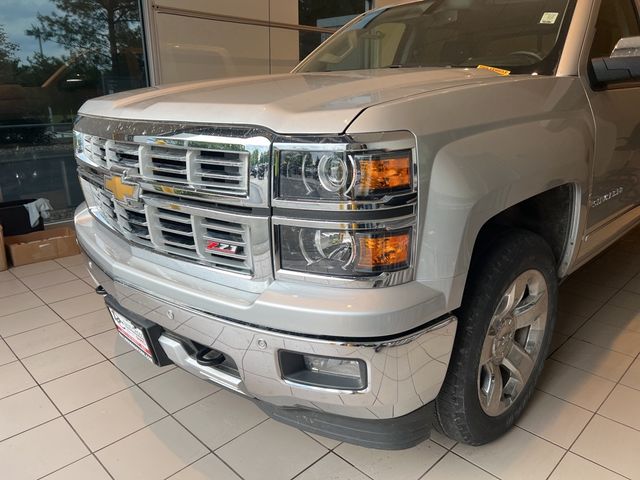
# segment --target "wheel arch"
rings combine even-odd
[[[504,195],[498,192],[460,210],[458,215],[454,213],[443,222],[452,229],[462,228],[458,231],[450,230],[449,245],[445,247],[439,244],[437,252],[447,251],[450,256],[447,263],[436,263],[442,259],[437,254],[427,259],[427,263],[434,262],[438,268],[445,268],[454,273],[451,277],[443,279],[434,279],[433,283],[427,280],[427,284],[444,292],[446,297],[446,308],[451,311],[459,307],[467,287],[467,280],[473,263],[481,260],[486,249],[491,246],[493,236],[498,232],[511,228],[525,230],[535,233],[544,239],[553,252],[558,278],[562,278],[567,274],[579,247],[580,231],[584,222],[582,205],[584,193],[584,186],[578,181],[563,182],[559,181],[550,186],[530,193],[520,189],[521,198],[510,202]],[[422,255],[427,244],[427,255],[434,253],[428,250],[429,239],[422,244]],[[438,231],[427,228],[424,233],[425,238]],[[461,227],[462,216],[465,221]]]
[[[575,183],[566,183],[542,192],[526,199],[498,213],[486,221],[479,230],[476,237],[470,263],[470,267],[481,257],[486,248],[490,247],[496,234],[507,229],[517,229],[526,230],[536,234],[543,238],[553,252],[559,278],[563,277],[572,258],[577,244],[577,236],[579,213],[580,186]]]

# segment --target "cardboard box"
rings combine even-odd
[[[5,249],[5,245],[3,233],[3,228],[1,224],[0,227],[0,271],[4,271],[7,270],[8,266],[6,254]]]
[[[74,229],[66,228],[55,228],[37,232],[21,235],[6,237],[5,241],[11,262],[13,266],[20,266],[52,259],[79,254],[81,251],[77,243]]]

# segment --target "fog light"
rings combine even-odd
[[[303,355],[306,369],[314,373],[341,376],[358,379],[360,378],[360,366],[358,360],[347,360]]]
[[[367,387],[367,375],[365,362],[359,359],[337,358],[312,355],[308,355],[285,351],[280,351],[279,355],[282,374],[284,379],[295,383],[323,388],[342,390],[361,390]]]

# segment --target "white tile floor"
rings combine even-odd
[[[250,402],[172,367],[157,369],[119,340],[101,298],[95,294],[81,255],[0,272],[0,478],[11,480],[44,478],[51,479],[247,479],[463,479],[640,479],[640,228],[571,277],[561,288],[560,311],[553,350],[531,404],[510,434],[492,444],[479,448],[466,447],[434,433],[434,438],[406,451],[370,450],[304,433],[269,419]]]

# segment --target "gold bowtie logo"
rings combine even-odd
[[[116,199],[121,202],[124,202],[128,200],[137,200],[138,186],[131,184],[125,184],[121,176],[113,176],[108,178],[105,178],[104,185],[107,190],[111,192]]]

